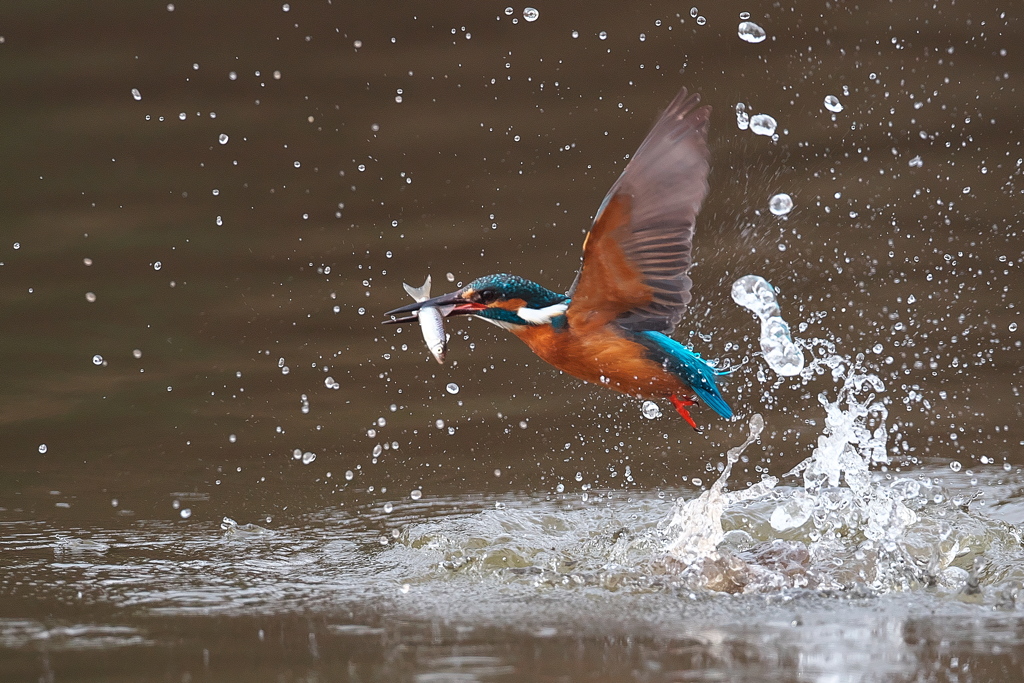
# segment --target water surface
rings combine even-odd
[[[0,292],[5,328],[0,340],[0,671],[6,679],[666,680],[1011,680],[1023,667],[1020,598],[1021,448],[1020,192],[1019,11],[993,2],[899,6],[808,2],[762,8],[728,1],[707,5],[590,3],[584,11],[546,4],[527,22],[523,6],[353,3],[32,3],[0,10]],[[432,275],[437,292],[490,272],[514,272],[557,290],[571,284],[591,215],[661,109],[685,85],[713,106],[711,191],[696,230],[693,304],[676,337],[706,356],[739,366],[724,390],[739,417],[731,423],[698,409],[699,436],[670,414],[647,420],[639,402],[583,385],[545,366],[515,340],[476,320],[454,325],[447,366],[434,363],[415,328],[381,328],[380,313],[408,301],[401,285]],[[857,427],[882,433],[884,460],[851,445],[864,470],[806,495],[802,476],[784,476],[835,431],[825,420],[854,364],[882,384],[855,394],[857,406],[881,402]],[[726,490],[738,494],[770,475],[780,482],[763,496],[722,505],[722,545],[697,559],[666,552],[686,531],[670,524],[678,497],[692,502],[718,479],[727,450],[743,443],[755,412],[766,428],[734,465]],[[760,274],[779,289],[782,312],[816,370],[780,380],[757,354],[759,323],[729,297],[733,280]],[[740,113],[774,117],[777,140],[738,126]],[[812,512],[804,524],[779,530],[780,510]],[[764,28],[765,41],[752,44],[737,33],[744,19]],[[770,197],[791,194],[793,211],[774,216]]]

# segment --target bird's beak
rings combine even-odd
[[[463,298],[458,292],[437,296],[421,302],[416,302],[390,311],[385,314],[384,324],[393,324],[417,321],[416,312],[425,307],[433,307],[438,309],[444,317],[460,314],[471,314],[488,307],[484,304],[476,303]]]

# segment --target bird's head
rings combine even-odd
[[[508,274],[495,274],[478,278],[455,292],[405,306],[388,312],[386,323],[400,323],[414,320],[416,311],[423,307],[433,306],[445,312],[447,316],[463,314],[476,316],[508,329],[525,326],[549,324],[556,318],[565,314],[569,300],[565,295],[555,293],[527,279]]]

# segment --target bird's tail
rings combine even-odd
[[[724,374],[728,374],[729,370],[719,371],[704,360],[696,353],[677,341],[661,333],[649,331],[639,333],[649,346],[658,349],[666,358],[666,369],[683,379],[700,399],[726,420],[734,415],[731,407],[727,404],[716,383],[716,376]]]

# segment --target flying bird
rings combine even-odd
[[[688,410],[699,399],[725,419],[733,416],[715,381],[723,373],[671,336],[691,299],[692,282],[688,275],[696,217],[708,190],[709,154],[707,139],[711,107],[699,105],[700,97],[683,88],[662,114],[602,202],[583,245],[582,264],[570,289],[563,295],[517,275],[497,274],[477,278],[457,291],[388,311],[385,324],[416,321],[416,312],[427,305],[454,315],[473,315],[511,331],[542,359],[576,378],[643,399],[667,399],[694,429],[698,428]]]

